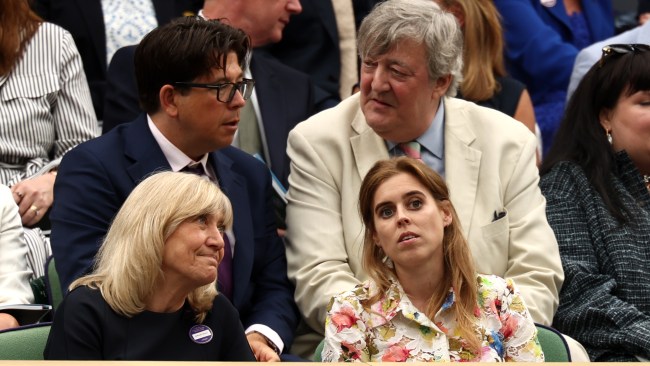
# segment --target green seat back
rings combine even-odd
[[[0,360],[43,360],[43,354],[47,340],[50,331],[51,323],[41,323],[39,324],[16,328],[0,332]]]
[[[552,328],[538,324],[536,325],[538,333],[537,337],[545,356],[545,362],[570,362],[571,360],[569,349],[564,337],[556,330]]]
[[[52,305],[53,310],[55,310],[63,300],[63,293],[60,282],[58,274],[55,267],[55,262],[54,257],[50,256],[46,262],[46,287],[50,305]]]
[[[324,338],[318,345],[314,353],[313,357],[313,361],[316,362],[322,362],[321,354],[324,347]]]

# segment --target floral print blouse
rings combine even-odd
[[[357,286],[354,290],[335,296],[330,303],[325,325],[325,339],[322,354],[322,362],[361,361],[367,362],[438,361],[493,361],[544,362],[544,357],[537,339],[537,330],[514,283],[493,275],[477,275],[478,301],[475,311],[475,330],[481,341],[481,353],[475,354],[466,348],[467,344],[458,332],[454,315],[450,309],[455,301],[455,294],[452,288],[440,310],[436,314],[432,322],[412,304],[397,280],[393,278],[385,297],[367,309],[360,302],[378,291],[376,284],[370,280]]]

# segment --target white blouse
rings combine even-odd
[[[29,42],[21,58],[8,75],[0,75],[0,183],[10,186],[37,173],[40,169],[52,162],[56,163],[68,150],[82,142],[97,136],[99,130],[80,56],[71,35],[60,27],[49,23],[43,23]]]
[[[27,264],[27,255],[28,249],[23,237],[23,229],[17,206],[14,201],[10,189],[4,185],[0,185],[0,304],[19,304],[30,303],[34,300],[33,293],[29,284],[29,280],[32,273]]]

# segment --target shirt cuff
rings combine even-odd
[[[279,352],[278,354],[282,353],[284,346],[283,342],[278,334],[268,326],[261,324],[253,324],[246,329],[245,332],[247,334],[254,332],[258,332],[268,339],[268,341],[272,342],[271,348],[276,347]]]

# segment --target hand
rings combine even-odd
[[[18,321],[11,315],[7,313],[0,313],[0,331],[3,330],[11,328],[18,327],[19,325]]]
[[[248,341],[257,361],[260,362],[279,362],[280,360],[279,355],[267,344],[267,339],[260,334],[255,332],[253,332],[246,335]]]
[[[280,238],[284,238],[286,235],[286,229],[277,228],[277,233]]]
[[[21,181],[11,187],[14,199],[19,206],[19,213],[21,217],[23,225],[29,227],[33,226],[39,222],[52,204],[53,200],[53,187],[56,175],[53,171],[38,177]]]

